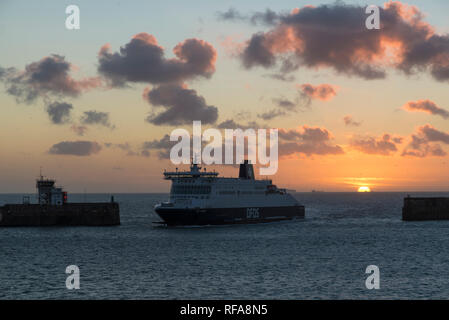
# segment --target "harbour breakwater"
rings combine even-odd
[[[105,203],[66,203],[59,206],[51,205],[29,204],[6,204],[0,208],[0,227],[27,226],[111,226],[120,225],[119,205],[115,202],[107,202]]]
[[[407,221],[413,221],[436,220],[449,220],[449,198],[437,197],[405,197],[404,200],[404,205],[402,211],[402,220]]]

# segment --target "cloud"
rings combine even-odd
[[[276,24],[279,18],[279,15],[275,12],[267,8],[264,12],[255,12],[250,18],[251,23],[255,25],[259,24],[268,25],[272,25]]]
[[[125,152],[127,156],[142,156],[147,157],[150,155],[148,151],[143,150],[139,152],[140,151],[133,150],[133,149],[130,143],[127,142],[123,143],[112,143],[108,142],[104,144],[106,148],[111,148],[118,149]]]
[[[412,140],[408,147],[403,151],[402,156],[407,157],[416,157],[423,158],[429,156],[443,157],[448,154],[443,150],[439,144],[429,144],[427,140],[422,139],[415,135],[412,135]]]
[[[444,119],[448,119],[449,117],[449,111],[446,110],[439,107],[433,102],[429,100],[419,100],[415,102],[409,102],[404,105],[402,109],[413,112],[423,112],[434,115],[438,115],[444,118]]]
[[[449,81],[449,34],[437,34],[432,26],[424,21],[424,14],[415,7],[397,2],[387,2],[380,10],[381,30],[368,30],[365,26],[366,15],[364,6],[346,4],[339,1],[332,4],[325,4],[317,6],[305,6],[286,14],[279,14],[276,25],[267,31],[254,33],[246,43],[240,57],[244,67],[249,69],[254,67],[273,68],[278,67],[285,72],[292,72],[300,67],[313,68],[329,68],[340,74],[355,76],[366,79],[379,79],[386,78],[386,68],[394,68],[408,75],[428,71],[438,81]],[[283,67],[285,61],[290,61],[290,68]]]
[[[363,123],[361,122],[355,121],[351,115],[348,115],[344,117],[343,120],[346,126],[352,126],[357,127],[361,125]]]
[[[110,148],[114,147],[125,151],[129,151],[131,149],[131,145],[127,142],[123,143],[112,143],[106,142],[108,143],[104,143],[105,147]]]
[[[229,8],[227,11],[223,12],[217,12],[217,16],[219,20],[241,21],[245,21],[247,17],[242,14],[234,8]]]
[[[143,151],[141,152],[150,152],[150,150],[154,150],[157,151],[158,158],[162,160],[163,159],[170,159],[170,155],[171,149],[177,142],[175,141],[170,141],[170,136],[167,134],[160,139],[155,139],[151,141],[147,141],[142,144],[142,147]],[[206,144],[206,142],[202,141],[201,142],[201,146],[203,149]],[[193,144],[192,146],[193,141],[191,138],[190,143],[190,147],[192,151],[193,146]]]
[[[440,131],[428,124],[427,124],[418,128],[416,133],[411,135],[411,141],[403,151],[402,156],[417,157],[423,158],[429,156],[442,157],[447,155],[438,142],[445,144],[449,144],[449,133],[444,132]]]
[[[55,144],[49,149],[48,153],[56,155],[68,155],[83,156],[87,156],[99,153],[102,149],[101,145],[96,142],[88,141],[64,141],[59,143]]]
[[[8,94],[15,96],[18,102],[30,103],[34,102],[37,98],[48,98],[50,95],[59,97],[64,96],[78,97],[83,91],[101,86],[101,80],[98,78],[87,78],[80,80],[76,80],[71,77],[70,72],[72,65],[64,59],[65,57],[54,54],[27,65],[22,72],[14,68],[9,68],[5,69],[0,67],[0,81],[3,81]]]
[[[109,148],[118,148],[122,150],[127,151],[129,155],[138,155],[142,156],[149,157],[152,151],[156,151],[156,153],[159,159],[170,159],[170,153],[171,149],[178,141],[170,141],[170,137],[167,133],[161,138],[143,142],[140,148],[140,151],[132,151],[132,154],[128,151],[132,150],[131,146],[127,143],[123,144],[106,143],[105,146]],[[216,128],[223,129],[235,129],[240,128],[242,129],[255,128],[253,129],[260,128],[257,123],[250,122],[246,125],[239,124],[232,120],[227,120],[220,123]],[[202,147],[203,149],[208,142],[202,141]],[[190,147],[193,148],[192,142],[194,141],[190,140]],[[234,137],[234,155],[235,153],[235,139]]]
[[[143,144],[143,148],[146,149],[161,149],[170,148],[177,142],[174,142],[170,141],[170,136],[167,134],[166,134],[159,140],[155,139],[151,141],[144,142]]]
[[[71,104],[64,102],[55,102],[48,104],[46,110],[49,116],[52,123],[55,124],[64,124],[69,122],[70,120],[70,113],[73,108],[72,104]]]
[[[286,112],[281,110],[276,109],[272,109],[268,111],[257,115],[257,117],[267,121],[274,119],[274,118],[286,115]]]
[[[270,74],[267,74],[263,76],[269,78],[286,82],[290,82],[295,81],[296,78],[292,75],[288,75],[280,73],[274,73]]]
[[[156,150],[159,158],[162,159],[170,159],[170,153],[171,149],[178,141],[170,141],[170,136],[167,134],[160,139],[155,139],[151,141],[147,141],[142,144],[142,150]],[[233,120],[227,120],[220,123],[216,128],[223,129],[243,129],[241,130],[252,129],[256,130],[261,127],[255,122],[250,122],[245,125],[237,123]],[[237,141],[235,137],[233,137],[233,147],[234,161],[235,159]],[[203,151],[204,147],[210,142],[202,141],[201,145]],[[248,148],[245,144],[244,149],[245,155],[247,155]],[[190,147],[193,151],[193,141],[191,138],[190,143]],[[222,131],[222,138],[226,137]],[[224,151],[224,143],[222,143],[222,148]],[[223,163],[225,162],[224,157],[224,152],[223,155]]]
[[[449,133],[444,132],[438,130],[431,126],[431,125],[427,124],[427,125],[420,127],[418,131],[425,137],[427,141],[434,142],[443,142],[441,143],[449,144]]]
[[[220,36],[220,45],[223,49],[227,57],[235,58],[239,57],[242,52],[244,48],[244,44],[241,39],[241,35],[229,35],[225,36]]]
[[[177,82],[182,82],[186,80],[198,77],[210,78],[215,71],[216,51],[213,46],[203,40],[195,39],[188,39],[183,42],[178,44],[173,50],[176,58],[164,58],[165,53],[164,50],[157,42],[155,37],[147,33],[138,33],[127,44],[121,47],[119,52],[111,53],[109,45],[104,45],[100,50],[98,57],[99,64],[98,69],[99,73],[109,80],[112,86],[125,86],[127,82],[139,82],[155,84],[163,84]]]
[[[267,68],[274,66],[276,59],[275,55],[271,51],[266,42],[264,33],[257,33],[259,34],[254,34],[248,42],[246,48],[242,51],[241,57],[243,64],[245,68],[249,69],[255,66],[261,66]]]
[[[313,127],[303,126],[302,130],[289,130],[279,129],[279,137],[284,140],[291,141],[297,140],[299,138],[304,141],[311,142],[322,142],[327,141],[332,139],[330,132],[326,129],[317,127]]]
[[[84,136],[88,129],[86,126],[73,124],[70,129],[78,135],[80,136]]]
[[[292,100],[283,97],[279,98],[273,98],[272,100],[277,108],[271,109],[257,115],[259,119],[260,118],[267,121],[278,117],[286,115],[292,112],[296,112],[300,107],[306,107],[310,106],[312,100],[317,99],[323,101],[329,101],[337,94],[338,88],[334,86],[327,84],[316,85],[316,86],[309,84],[304,84],[302,85],[298,85],[298,95]]]
[[[148,116],[146,120],[150,123],[157,125],[175,125],[190,124],[195,120],[200,121],[204,124],[214,124],[218,117],[218,109],[214,106],[208,105],[203,97],[198,95],[196,91],[188,88],[184,85],[172,84],[167,85],[161,85],[144,91],[144,99],[154,106],[157,107],[162,107],[165,111]]]
[[[334,86],[327,84],[323,84],[315,86],[310,84],[301,84],[300,87],[300,95],[306,102],[306,104],[310,104],[311,100],[315,100],[328,101],[337,95],[338,88]]]
[[[337,155],[344,154],[344,150],[338,145],[331,144],[332,136],[328,130],[324,128],[304,126],[298,130],[293,129],[287,130],[283,129],[279,129],[279,154],[282,156],[287,156],[298,153],[304,154],[308,156],[315,155]]]
[[[350,146],[355,149],[363,153],[375,155],[382,155],[386,156],[390,155],[394,153],[398,150],[396,144],[400,144],[403,140],[399,137],[393,137],[389,134],[383,134],[381,138],[369,137],[353,137],[350,142]]]
[[[240,13],[234,8],[230,8],[224,12],[217,12],[218,20],[224,20],[242,22],[247,22],[253,25],[260,25],[258,24],[267,25],[273,25],[277,23],[280,17],[279,14],[267,8],[264,12],[255,12],[249,15],[245,15]]]
[[[257,117],[266,121],[274,119],[274,118],[283,116],[295,111],[296,111],[297,108],[300,102],[299,103],[299,98],[297,98],[293,101],[285,98],[273,98],[272,100],[273,102],[276,106],[276,108],[271,109],[262,113],[258,114]]]
[[[231,119],[229,119],[222,122],[217,125],[217,128],[222,129],[240,129],[244,130],[249,129],[255,129],[262,128],[262,126],[256,122],[254,121],[250,121],[245,124],[241,123],[239,123]]]
[[[149,150],[158,150],[158,157],[161,159],[169,159],[170,157],[170,151],[173,145],[174,145],[178,142],[174,141],[170,141],[170,136],[167,134],[160,139],[159,140],[155,139],[151,141],[144,142],[142,145],[143,152],[148,152],[148,156],[149,154]]]
[[[110,123],[109,117],[109,113],[104,112],[100,112],[93,110],[89,111],[85,111],[82,115],[80,120],[82,124],[89,125],[100,125],[113,129],[116,127]]]
[[[272,101],[279,107],[288,110],[294,110],[297,106],[297,102],[291,101],[287,99],[281,98],[276,98]]]
[[[343,150],[340,146],[336,145],[334,146],[323,143],[316,144],[308,143],[300,143],[288,142],[286,143],[281,143],[279,146],[279,154],[282,156],[286,156],[291,155],[297,153],[302,153],[308,156],[315,155],[337,155],[344,154]]]

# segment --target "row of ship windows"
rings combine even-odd
[[[211,187],[209,186],[181,186],[177,185],[179,186],[173,186],[172,189],[172,194],[210,194],[211,192]],[[240,194],[244,195],[257,194],[263,194],[266,192],[260,191],[229,191],[224,190],[226,191],[219,191],[218,194],[221,195],[231,195]]]
[[[181,186],[177,185],[172,187],[172,193],[175,194],[210,194],[211,192],[211,186]]]
[[[182,184],[187,184],[189,183],[191,185],[187,185],[184,187],[192,187],[191,183],[196,181],[192,179],[182,179],[178,181],[177,182],[177,183]],[[230,182],[226,183],[213,183],[218,187],[225,187],[228,185],[235,185],[235,183],[233,182]],[[254,189],[259,190],[265,190],[266,188],[266,184],[261,184],[263,185],[256,184],[254,187]]]
[[[238,192],[232,191],[221,191],[217,193],[223,195],[232,195],[239,194],[243,195],[260,194],[265,194],[265,192],[249,191],[236,191]]]

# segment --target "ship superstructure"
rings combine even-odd
[[[172,182],[169,201],[156,205],[155,210],[167,225],[196,225],[219,224],[252,223],[285,220],[304,217],[304,207],[291,195],[285,190],[273,185],[272,180],[255,180],[253,165],[246,160],[240,166],[238,178],[228,178],[218,177],[218,173],[204,170],[196,164],[192,164],[189,171],[164,172],[164,178]]]

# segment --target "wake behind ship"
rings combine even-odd
[[[305,208],[285,189],[280,189],[269,180],[255,180],[253,165],[246,160],[240,165],[239,178],[228,178],[218,177],[218,172],[201,171],[201,167],[196,164],[192,164],[189,171],[164,172],[164,179],[172,181],[169,201],[155,205],[155,210],[167,226],[210,225],[258,223],[305,218]]]

